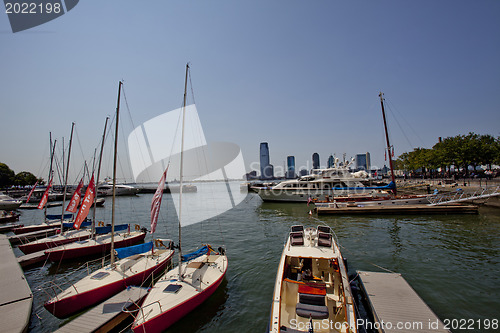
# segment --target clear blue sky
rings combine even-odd
[[[297,167],[310,165],[312,153],[319,152],[323,166],[329,154],[352,156],[370,151],[373,165],[384,165],[384,140],[378,92],[383,90],[388,104],[391,139],[397,155],[417,147],[432,147],[439,138],[472,132],[500,136],[500,1],[460,1],[452,0],[386,1],[281,0],[265,1],[154,1],[108,0],[104,1],[82,1],[63,17],[23,32],[12,34],[6,13],[0,13],[0,97],[1,131],[0,161],[10,166],[16,173],[25,170],[45,178],[41,171],[48,157],[48,134],[51,130],[55,138],[68,140],[71,122],[76,122],[78,137],[74,148],[75,164],[91,156],[99,141],[105,117],[114,114],[118,80],[124,79],[127,99],[134,125],[181,106],[185,64],[191,62],[194,95],[207,140],[239,143],[247,165],[258,161],[260,142],[269,141],[272,165],[282,166],[288,155],[295,155]],[[72,165],[77,172],[81,165]]]

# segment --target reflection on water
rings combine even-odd
[[[480,215],[354,216],[313,216],[308,215],[310,208],[306,204],[280,203],[263,203],[256,194],[249,194],[236,208],[211,219],[206,223],[191,225],[183,228],[183,248],[186,252],[207,241],[226,245],[229,262],[228,272],[222,287],[205,304],[175,325],[167,332],[262,332],[267,328],[275,277],[283,245],[290,226],[296,224],[315,226],[323,223],[332,227],[339,241],[343,255],[348,259],[350,270],[381,271],[375,265],[400,273],[440,318],[490,319],[497,318],[500,311],[500,215],[498,210],[480,208]],[[118,223],[132,222],[148,227],[150,218],[149,211],[152,194],[142,194],[135,197],[122,197],[117,199]],[[43,268],[32,268],[24,272],[33,291],[37,285],[80,267],[81,262],[64,265],[48,264]],[[177,240],[177,218],[172,200],[165,195],[156,236]],[[50,332],[58,328],[62,322],[43,310],[42,301],[35,299],[31,328],[32,332]],[[27,224],[38,222],[42,212],[34,211],[23,211],[21,222]],[[97,218],[110,222],[111,202],[108,198],[105,207],[97,210]],[[36,299],[40,295],[34,291]]]

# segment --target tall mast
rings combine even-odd
[[[103,149],[105,138],[107,125],[109,118],[110,117],[106,117],[104,129],[102,139],[99,158],[98,169],[97,174],[97,178],[95,182],[95,186],[96,192],[94,196],[94,205],[92,221],[92,236],[94,239],[95,235],[95,222],[96,208],[97,194],[97,190],[99,182],[100,173],[103,150]]]
[[[389,161],[391,173],[392,182],[394,183],[394,186],[396,186],[395,176],[394,171],[392,158],[390,141],[389,140],[388,131],[386,122],[386,118],[384,106],[384,101],[383,94],[381,91],[379,94],[380,99],[383,118],[385,132],[387,148],[387,152],[389,157]],[[393,189],[394,195],[398,194],[397,193],[396,187]]]
[[[51,155],[48,180],[47,180],[49,183],[46,185],[48,186],[50,182],[53,172],[53,160],[55,153],[55,149],[57,140],[54,140],[53,146],[52,143],[52,137],[51,132],[49,132],[50,142],[50,155]],[[47,210],[47,205],[48,207],[47,203],[45,206],[44,213],[45,220],[46,222]]]
[[[72,124],[70,137],[68,153],[68,157],[67,162],[65,174],[64,186],[63,201],[61,219],[61,230],[63,230],[63,225],[65,206],[66,197],[67,185],[68,177],[70,160],[72,143],[73,132],[75,123],[73,122]]]
[[[114,229],[115,207],[115,203],[116,181],[116,173],[117,155],[118,139],[119,121],[119,117],[120,97],[121,93],[122,81],[119,81],[118,97],[117,101],[116,116],[115,138],[114,149],[114,155],[113,176],[113,180],[112,213],[111,237],[111,265],[113,266],[115,261],[114,248]]]
[[[178,218],[179,222],[178,234],[179,242],[179,279],[182,280],[181,267],[182,260],[181,239],[181,226],[182,204],[183,182],[183,164],[184,142],[185,115],[185,111],[187,96],[187,84],[189,67],[189,63],[187,63],[186,66],[185,84],[183,104],[182,117],[181,147],[180,162],[180,180],[179,203],[179,214]]]

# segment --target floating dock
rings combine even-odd
[[[318,214],[340,214],[344,215],[359,214],[416,214],[478,214],[478,207],[473,205],[444,205],[440,206],[420,205],[397,205],[391,206],[387,205],[373,206],[363,206],[361,203],[357,206],[340,206],[336,208],[334,207],[316,207],[315,210]]]
[[[54,332],[61,333],[76,333],[99,332],[108,332],[128,317],[131,315],[127,312],[123,312],[122,309],[129,311],[137,309],[137,304],[141,304],[147,293],[147,289],[139,287],[129,287],[111,298],[101,303]]]
[[[2,282],[0,285],[0,315],[1,331],[8,332],[27,332],[28,330],[33,301],[33,296],[22,270],[18,263],[8,239],[5,235],[0,235],[0,250],[3,255],[0,265],[0,275],[2,278]]]
[[[441,321],[400,274],[396,273],[391,273],[358,271],[359,276],[361,281],[361,285],[368,300],[376,323],[365,323],[366,326],[371,326],[380,332],[403,332],[408,333],[437,332],[450,333]]]

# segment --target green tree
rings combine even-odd
[[[12,185],[13,184],[13,180],[15,176],[15,172],[9,168],[6,164],[2,163],[0,163],[0,188],[1,188]]]
[[[15,175],[14,180],[14,184],[17,185],[23,186],[28,185],[34,185],[38,179],[32,173],[25,171],[24,171]]]

